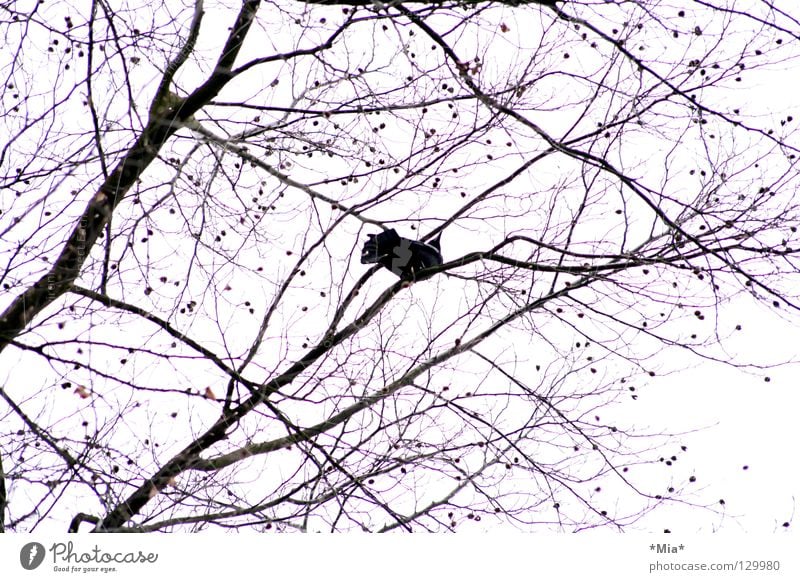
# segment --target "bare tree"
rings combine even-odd
[[[243,1],[237,12],[221,4],[112,3],[96,0],[91,5],[13,1],[1,7],[4,39],[2,121],[5,138],[0,154],[2,281],[0,412],[0,520],[10,532],[49,527],[103,531],[165,531],[228,528],[323,530],[450,530],[472,522],[511,524],[521,529],[571,531],[597,527],[625,528],[665,502],[715,508],[692,493],[694,476],[680,473],[680,436],[640,429],[632,419],[646,383],[682,351],[748,369],[725,351],[727,339],[743,331],[730,309],[732,299],[768,304],[789,318],[797,313],[797,134],[792,114],[760,99],[767,72],[797,66],[798,16],[766,2],[699,2],[686,9],[663,1],[466,3],[276,2]],[[416,283],[356,261],[366,236],[390,228],[425,241],[441,233],[444,261]]]

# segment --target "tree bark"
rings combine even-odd
[[[232,66],[256,13],[261,0],[247,0],[243,5],[213,73],[205,83],[184,99],[177,98],[169,93],[157,94],[150,111],[150,119],[133,145],[93,196],[63,247],[62,251],[50,270],[14,300],[0,316],[0,353],[4,350],[28,325],[40,312],[68,290],[80,273],[81,268],[114,210],[131,187],[155,158],[168,139],[195,113],[219,93],[232,76]]]

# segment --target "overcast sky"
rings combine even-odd
[[[638,385],[637,398],[614,403],[606,410],[610,416],[639,429],[644,434],[671,435],[671,443],[666,449],[676,460],[638,469],[647,476],[654,490],[673,488],[681,495],[683,502],[664,504],[630,527],[634,529],[689,533],[721,531],[756,533],[785,532],[784,523],[793,523],[800,491],[800,474],[794,449],[800,440],[800,429],[795,417],[800,406],[797,383],[799,359],[797,317],[784,309],[775,309],[742,295],[730,303],[724,303],[713,323],[725,339],[722,350],[711,354],[727,358],[735,363],[755,365],[744,368],[737,368],[699,358],[675,348],[666,349],[651,361],[657,362],[657,375]],[[550,195],[558,201],[554,184],[559,186],[560,172],[567,172],[571,164],[561,161],[545,161],[526,179],[513,182],[503,193],[508,198],[476,208],[475,214],[456,220],[445,232],[442,245],[445,260],[451,260],[471,250],[485,250],[509,234],[536,228],[533,222],[551,220],[568,225],[570,220],[556,213],[546,217],[544,197]],[[364,213],[368,219],[396,226],[407,236],[418,237],[438,225],[468,196],[474,195],[506,174],[520,160],[509,153],[508,158],[498,157],[475,165],[478,169],[455,176],[442,172],[442,196],[432,194],[435,190],[422,190],[426,180],[406,184],[396,200]],[[213,274],[209,289],[224,279],[231,282],[232,292],[226,295],[228,287],[220,285],[214,299],[206,295],[207,318],[195,326],[193,333],[206,334],[206,343],[220,349],[222,344],[233,351],[253,339],[258,317],[263,315],[269,294],[263,288],[252,285],[253,278],[244,275],[238,280],[233,259],[208,253],[208,272]],[[442,275],[404,292],[398,301],[388,306],[382,314],[388,327],[406,332],[399,346],[414,346],[426,332],[433,336],[436,327],[431,321],[458,320],[460,309],[480,296],[462,280]],[[173,438],[174,417],[162,416],[172,411],[162,406],[153,412],[139,403],[149,401],[135,392],[133,396],[98,392],[105,400],[93,410],[72,392],[60,392],[53,396],[44,391],[53,380],[49,375],[32,384],[43,392],[30,402],[51,414],[62,428],[73,423],[76,428],[85,417],[72,412],[78,410],[87,417],[105,407],[123,404],[131,408],[115,428],[123,441],[132,440],[146,428],[168,440]],[[265,240],[246,247],[234,258],[249,266],[258,260],[269,264],[276,274],[286,275],[292,262],[308,242],[306,235],[316,227],[321,231],[336,220],[338,210],[326,203],[321,210],[304,214],[291,208],[275,218],[276,222],[262,232]],[[258,363],[265,375],[274,367],[281,370],[291,358],[290,341],[280,342],[283,337],[296,341],[291,347],[298,354],[305,335],[313,337],[319,330],[319,322],[330,316],[330,290],[322,301],[318,290],[309,284],[308,288],[297,289],[286,299],[290,306],[276,314],[273,324],[285,335],[276,335],[280,348],[260,349]],[[474,39],[466,34],[458,40],[462,51],[478,47],[491,57],[485,64],[487,76],[491,73],[502,78],[504,69],[512,64],[523,67],[526,61],[534,61],[518,46],[537,43],[528,38],[523,27],[539,20],[526,20],[531,15],[506,8],[504,13],[490,11]],[[797,103],[796,91],[787,90],[790,71],[773,67],[769,70],[746,77],[750,82],[742,88],[719,97],[719,103],[746,104],[748,120],[775,123],[792,113]],[[243,75],[219,100],[238,99],[247,103],[255,103],[266,96],[283,105],[312,86],[310,70],[315,71],[316,63],[300,65],[287,76],[283,62],[275,61],[251,76]],[[370,29],[366,26],[350,47],[353,64],[376,62],[382,73],[373,88],[377,94],[383,81],[387,87],[396,83],[397,79],[391,66],[398,55],[408,55],[414,48],[405,28]],[[393,184],[396,176],[388,172],[371,177],[358,184],[346,185],[337,190],[338,184],[325,182],[329,177],[345,171],[339,158],[318,157],[307,162],[298,154],[291,172],[292,178],[333,196],[350,196],[350,203]],[[334,289],[343,281],[346,289],[367,269],[357,261],[359,249],[367,232],[378,232],[378,226],[350,218],[331,237],[330,279],[319,284]],[[165,277],[186,268],[182,261],[196,251],[195,233],[170,233],[173,223],[162,221],[165,236],[147,248],[146,262]],[[206,378],[208,370],[200,366],[181,369],[180,375],[172,370],[170,361],[164,369],[140,365],[133,374],[134,380],[155,385],[168,385],[175,380],[177,391],[189,385],[201,391],[209,382]],[[198,48],[199,53],[215,55],[228,32],[231,12],[210,8]],[[70,321],[67,329],[77,337],[83,334],[96,342],[122,341],[115,321],[93,316],[83,320]],[[180,423],[188,419],[182,429],[186,435],[197,435],[220,412],[216,402],[197,401],[181,409]],[[227,190],[246,198],[265,184],[269,195],[277,194],[284,186],[266,174],[246,169],[243,180]],[[268,34],[259,29],[250,34],[261,34],[271,45],[267,48],[251,41],[241,60],[268,52],[289,50],[299,42],[296,35]],[[607,216],[580,233],[589,240],[604,241],[603,236],[614,236],[612,208],[619,201],[612,197],[615,188],[609,186],[603,193],[602,204],[608,204]],[[569,65],[560,65],[577,77],[577,72],[592,70],[604,61],[601,52],[573,48],[581,42],[576,35],[569,55]],[[398,156],[413,144],[433,138],[433,133],[420,138],[420,130],[425,124],[407,127],[395,120],[399,129],[386,137],[385,144],[395,147]],[[119,289],[131,301],[151,301],[150,292],[142,293],[142,279],[152,273],[130,268],[121,277],[130,277]],[[670,149],[651,136],[643,138],[624,143],[624,151],[635,159],[641,156],[644,161],[662,148]],[[10,364],[7,351],[3,361],[10,371],[2,380],[10,379],[9,386],[17,388],[38,360],[31,353],[24,357],[24,371],[17,360]],[[555,136],[572,122],[567,111],[546,110],[530,111],[530,117],[553,123],[548,129]],[[144,95],[153,90],[154,71],[139,60],[132,67],[130,76],[142,85]],[[485,346],[491,354],[513,354],[515,349],[524,354],[530,337],[520,333],[514,342],[508,342],[508,353],[493,339]],[[363,296],[374,297],[395,281],[388,273],[381,273],[372,280],[358,301],[368,302]],[[85,204],[92,192],[84,192],[73,202],[71,193],[57,189],[51,200],[57,199],[74,213],[76,207]],[[299,208],[308,198],[301,188],[287,187],[287,197],[276,204],[292,204]],[[652,218],[624,224],[625,232],[633,239],[649,230]],[[451,162],[475,163],[471,156],[482,148],[488,148],[489,139],[483,134],[474,150],[454,155]],[[314,11],[316,25],[324,17],[316,18],[317,13],[327,15],[331,27],[344,18],[340,9],[308,8]],[[187,73],[178,79],[182,88],[190,87],[204,69],[189,64]],[[544,75],[537,89],[558,95],[559,84]],[[126,206],[118,211],[122,221],[136,219],[140,207]],[[530,132],[526,134],[520,130],[527,153],[535,149],[538,138]],[[484,521],[465,525],[468,530],[504,530],[502,526],[493,526]],[[676,191],[691,191],[697,183],[696,176],[682,183],[676,178]],[[311,292],[321,311],[299,311]],[[529,214],[525,214],[526,197],[520,194],[530,192],[530,200],[542,205]],[[442,128],[450,113],[431,112],[426,120],[433,118]],[[127,134],[109,132],[108,142],[127,144]],[[564,186],[564,198],[577,189],[581,196],[578,177],[573,177],[574,182]],[[227,184],[221,179],[222,184],[209,189],[209,198],[226,192]],[[505,141],[508,128],[503,127],[488,136],[496,141]],[[553,337],[572,344],[571,329],[555,333]],[[426,67],[426,55],[417,57],[418,65],[403,64],[410,71]],[[144,339],[146,326],[125,328],[128,336],[140,334]],[[267,33],[281,29],[278,17],[264,26]],[[252,302],[253,311],[243,317],[243,306],[245,301]],[[63,523],[53,522],[43,526],[63,532]],[[528,380],[536,377],[530,368],[519,373]],[[553,37],[551,20],[543,17],[541,21]],[[323,38],[322,25],[307,34]],[[92,357],[111,360],[111,356],[98,350]],[[304,219],[312,225],[307,232],[297,227]],[[14,298],[6,294],[0,306],[4,308]],[[224,392],[224,384],[213,384],[220,397]],[[398,49],[395,43],[408,41],[409,48]],[[789,56],[796,58],[799,54],[795,42]],[[173,449],[187,443],[177,437]],[[473,377],[464,369],[459,369],[470,382]],[[256,112],[246,111],[247,119],[255,117]],[[57,225],[51,227],[54,234],[62,233]],[[420,75],[420,83],[429,82],[425,75]],[[74,218],[65,212],[63,220],[69,221]],[[71,505],[60,518],[75,510]],[[535,58],[556,58],[548,53]],[[237,119],[238,129],[248,125]],[[610,366],[609,377],[618,372]],[[382,41],[372,44],[366,42],[376,38]],[[344,91],[355,89],[343,83]],[[648,50],[657,51],[656,41]],[[396,340],[388,333],[386,342]],[[165,173],[162,179],[169,180],[170,174]],[[273,85],[272,76],[281,82]],[[45,247],[52,253],[52,246],[48,243]],[[595,228],[594,238],[587,236]],[[11,245],[5,248],[10,257]],[[385,351],[388,362],[391,350]],[[665,453],[653,452],[657,458]],[[114,353],[114,366],[119,357]],[[566,56],[557,56],[566,63]],[[268,248],[264,241],[275,245]],[[498,18],[503,28],[496,26]],[[554,188],[545,192],[548,184]],[[411,225],[420,228],[412,232]],[[16,394],[21,401],[25,395]],[[741,330],[733,332],[738,324]],[[665,122],[668,132],[672,128]],[[613,495],[614,489],[605,494]]]

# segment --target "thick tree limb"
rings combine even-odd
[[[166,463],[150,478],[106,516],[94,531],[101,532],[110,530],[114,531],[121,527],[144,507],[152,497],[156,495],[166,487],[172,478],[193,467],[201,453],[225,437],[228,430],[276,391],[289,384],[323,355],[365,326],[403,287],[403,283],[399,281],[388,289],[359,317],[332,337],[325,337],[302,357],[285,371],[264,384],[261,388],[236,408],[229,409],[217,422]]]
[[[5,513],[6,508],[7,504],[7,498],[5,484],[5,475],[3,469],[2,461],[2,457],[0,454],[0,533],[4,533]]]
[[[40,312],[68,290],[76,279],[91,250],[115,208],[153,160],[169,138],[190,119],[193,114],[215,97],[232,77],[232,66],[261,0],[247,0],[243,5],[212,75],[209,79],[184,100],[169,92],[155,99],[150,109],[150,119],[137,140],[103,183],[91,200],[65,243],[60,255],[50,270],[14,300],[0,316],[0,352],[18,335],[19,335]]]
[[[68,533],[78,533],[80,525],[85,522],[96,524],[100,521],[98,517],[83,513],[78,513],[73,519],[70,524],[68,528]]]

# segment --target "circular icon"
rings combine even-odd
[[[27,570],[33,570],[41,565],[45,557],[45,549],[43,545],[37,542],[29,542],[23,546],[20,552],[20,562],[23,568]]]

